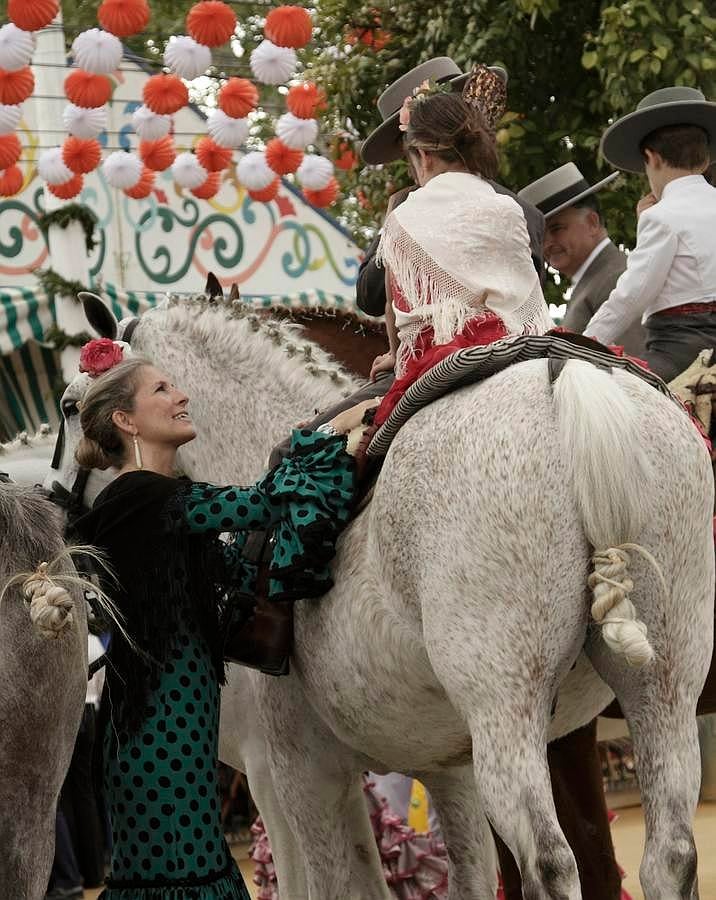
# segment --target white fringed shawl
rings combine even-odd
[[[436,345],[445,344],[462,331],[469,320],[484,314],[486,307],[502,319],[509,334],[541,334],[553,327],[531,256],[529,238],[523,213],[519,205],[509,196],[498,194],[486,180],[472,174],[448,172],[434,177],[425,186],[411,194],[386,220],[377,256],[386,265],[410,308],[410,313],[395,309],[401,343],[397,371],[401,375],[419,332],[428,325],[433,326]]]

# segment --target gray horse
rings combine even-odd
[[[72,604],[64,613],[52,609],[50,620],[39,610],[27,608],[20,584],[9,586],[0,605],[0,750],[0,897],[6,900],[40,900],[46,892],[53,858],[56,802],[70,762],[84,706],[87,683],[87,629],[86,606],[80,587],[69,586],[65,596]],[[33,489],[2,483],[0,487],[0,593],[17,574],[34,572],[41,563],[53,561],[65,551],[62,535],[63,524],[56,508]],[[59,563],[58,571],[69,576],[75,574],[71,562]],[[55,640],[49,638],[55,627],[62,629]]]

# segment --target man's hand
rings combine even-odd
[[[390,351],[381,355],[379,355],[374,361],[370,373],[370,381],[375,381],[378,374],[382,372],[389,372],[393,370],[395,366],[396,358],[394,353]]]
[[[649,193],[643,196],[639,201],[636,208],[637,218],[647,209],[655,205],[658,201],[655,195],[651,191]]]

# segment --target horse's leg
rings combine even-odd
[[[267,756],[275,790],[279,797],[285,817],[298,842],[306,871],[307,895],[289,895],[288,900],[389,900],[391,895],[386,884],[362,789],[361,770],[369,767],[338,740],[307,704],[299,683],[295,677],[279,679],[264,679],[256,684],[261,693],[257,695],[259,712],[266,733],[274,736],[267,746]]]
[[[474,772],[471,765],[440,772],[419,773],[417,777],[428,789],[439,818],[442,832],[448,851],[449,869],[448,900],[482,900],[496,896],[497,881],[494,845],[488,822],[477,801]]]

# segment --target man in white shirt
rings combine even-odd
[[[571,293],[566,314],[561,325],[574,332],[582,333],[585,326],[609,296],[626,266],[626,256],[612,243],[606,230],[596,193],[616,178],[619,173],[613,173],[591,186],[574,163],[567,163],[533,182],[519,192],[518,198],[534,204],[545,216],[544,254],[547,263],[570,281]],[[645,351],[645,332],[640,322],[634,322],[613,342],[623,347],[627,354],[643,359]]]
[[[716,347],[716,192],[703,176],[709,165],[711,152],[716,155],[716,103],[707,102],[699,90],[676,86],[651,93],[639,103],[637,110],[614,123],[604,134],[601,147],[603,155],[614,166],[627,171],[646,173],[652,193],[640,204],[636,247],[628,257],[627,267],[610,296],[585,327],[584,333],[606,344],[615,343],[616,336],[641,316],[647,331],[646,359],[653,370],[668,382],[689,366],[701,350]]]

